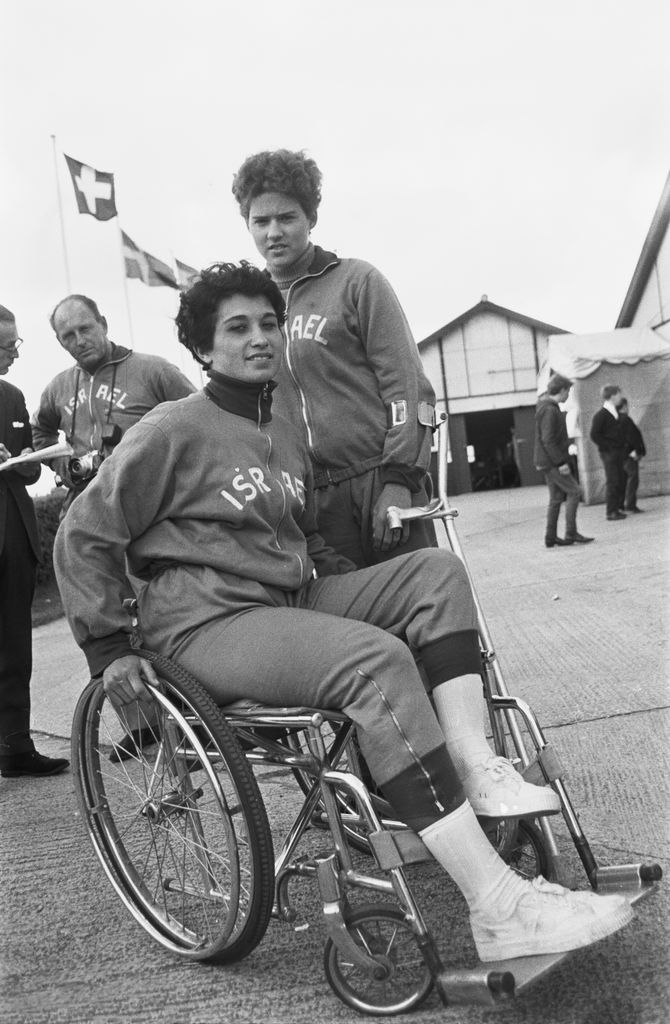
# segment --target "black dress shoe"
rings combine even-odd
[[[633,507],[629,508],[628,509],[627,507],[625,511],[629,513],[638,514],[642,513],[646,510],[644,510],[636,506]]]
[[[618,521],[623,520],[627,517],[625,514],[617,511],[613,513],[607,514],[606,518],[609,521]]]
[[[554,538],[545,538],[545,546],[549,548],[556,546],[568,546],[574,543],[574,540],[566,537],[565,540],[559,537]]]
[[[64,758],[51,758],[40,754],[36,750],[12,755],[0,756],[0,774],[6,778],[25,776],[43,777],[58,774],[65,770],[69,765],[69,761]]]
[[[160,738],[149,725],[138,730],[133,730],[129,733],[126,733],[119,742],[114,744],[114,748],[112,752],[109,756],[109,760],[115,763],[139,756],[142,749],[158,742]]]
[[[576,534],[570,536],[570,538],[565,538],[570,540],[574,543],[581,544],[586,544],[594,541],[595,538],[591,537],[587,537],[582,535],[578,533],[574,533]]]

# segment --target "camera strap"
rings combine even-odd
[[[78,404],[80,373],[80,368],[77,366],[75,382],[74,403],[71,424],[71,429],[70,434],[67,438],[68,443],[73,447],[73,443],[75,434],[76,417]]]
[[[75,435],[76,418],[79,401],[79,389],[81,370],[77,365],[75,384],[74,404],[73,409],[70,434],[67,438],[69,444],[73,446]],[[109,395],[105,426],[110,424],[113,406],[113,401],[117,372],[118,363],[114,362],[112,372],[112,383]],[[100,451],[101,455],[104,445],[101,440]],[[92,375],[91,384],[93,379]]]
[[[113,363],[112,382],[109,397],[106,421],[107,426],[110,423],[113,405],[113,398],[115,387],[118,363]]]

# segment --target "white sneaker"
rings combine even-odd
[[[554,814],[561,810],[560,798],[550,786],[536,786],[526,782],[506,758],[491,756],[488,760],[476,766],[463,781],[464,791],[476,815],[481,816],[510,818]]]
[[[482,961],[495,961],[527,956],[562,953],[589,945],[617,931],[633,918],[633,909],[626,899],[619,895],[599,895],[590,891],[573,892],[539,877],[524,883],[525,891],[521,893],[512,912],[506,919],[502,919],[498,908],[485,907],[471,911],[470,921],[477,952]]]

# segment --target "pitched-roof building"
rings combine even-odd
[[[567,333],[561,328],[495,304],[483,295],[480,302],[420,342],[418,347],[427,374],[436,392],[438,408],[448,412],[450,445],[449,493],[542,483],[542,478],[533,466],[534,409],[537,398],[537,376],[545,357],[548,335]]]
[[[622,307],[615,326],[621,328],[643,325],[654,329],[670,323],[670,235],[668,228],[670,221],[670,178],[669,174],[645,241]]]
[[[436,392],[438,408],[449,412],[449,493],[543,483],[543,479],[533,466],[534,410],[537,398],[538,374],[546,359],[549,336],[569,334],[566,330],[490,302],[485,294],[479,303],[418,343],[425,370]],[[670,174],[666,182],[615,327],[652,329],[659,338],[670,336]],[[665,449],[667,440],[664,426],[653,427],[659,446]],[[632,353],[623,363],[637,362]]]

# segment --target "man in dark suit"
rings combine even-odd
[[[624,507],[627,512],[634,513],[640,513],[644,511],[637,504],[637,492],[639,484],[639,462],[646,454],[646,449],[641,431],[637,425],[630,417],[627,398],[623,398],[618,410],[621,419],[624,436],[624,464],[625,484]]]
[[[623,505],[625,485],[624,464],[624,446],[625,442],[623,426],[618,410],[622,398],[620,386],[608,383],[601,390],[603,405],[593,417],[590,432],[590,438],[597,446],[604,466],[606,478],[606,518],[610,521],[621,521],[627,517],[621,510]]]
[[[66,759],[46,757],[36,751],[30,733],[30,680],[32,669],[32,639],[31,606],[34,592],[36,567],[40,552],[37,524],[31,498],[25,487],[40,478],[39,463],[26,463],[0,471],[0,774],[5,777],[54,775],[62,771],[70,764]],[[31,431],[23,394],[14,386],[0,379],[0,465],[11,458],[32,451]],[[0,305],[0,377],[5,375],[18,355],[21,340],[18,336],[14,315]]]

